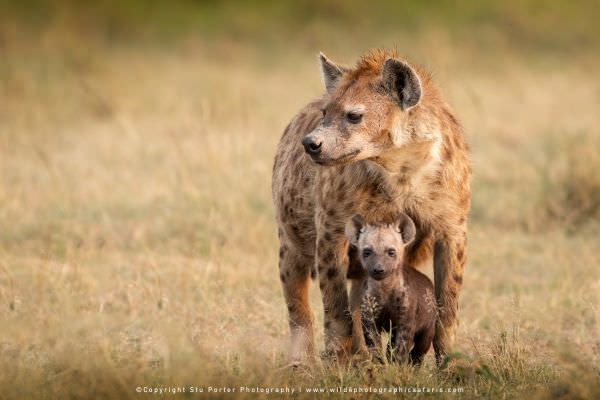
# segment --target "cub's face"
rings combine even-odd
[[[392,274],[398,268],[402,265],[405,245],[400,232],[396,230],[396,227],[389,225],[366,225],[362,230],[359,236],[358,245],[359,253],[362,264],[371,278],[381,280]]]
[[[349,222],[346,227],[346,234],[350,244],[357,247],[362,265],[370,277],[377,280],[383,279],[393,274],[397,269],[402,267],[404,261],[405,247],[412,242],[415,236],[416,230],[414,223],[410,217],[405,214],[401,214],[396,221],[390,224],[365,224],[363,218],[359,215],[355,215]]]

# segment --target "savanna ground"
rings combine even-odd
[[[405,397],[594,398],[600,397],[600,116],[598,3],[594,2],[502,2],[381,4],[307,1],[292,4],[99,2],[94,6],[71,2],[34,2],[0,5],[0,398],[141,398],[135,387],[219,386],[240,387],[462,387],[463,394],[409,394]],[[308,370],[291,371],[286,367],[288,325],[277,270],[277,240],[270,194],[270,175],[275,146],[285,125],[299,107],[323,92],[315,56],[321,49],[334,60],[351,63],[368,48],[396,46],[408,58],[429,68],[463,124],[472,149],[473,187],[469,257],[461,300],[461,319],[456,348],[445,371],[437,371],[430,354],[424,367],[318,365]],[[322,347],[322,310],[316,286],[312,295],[319,343]],[[373,397],[377,395],[321,395],[351,398]]]

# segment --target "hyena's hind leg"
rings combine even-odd
[[[436,355],[437,364],[441,365],[444,358],[452,349],[458,324],[458,317],[459,295],[461,289],[466,259],[466,227],[463,233],[459,232],[436,242],[434,253],[434,275],[435,295],[438,308],[438,316],[433,343]]]
[[[289,318],[289,323],[291,334],[291,347],[290,356],[292,364],[298,364],[311,360],[314,356],[315,351],[314,346],[313,317],[309,302],[309,289],[311,281],[311,271],[313,268],[313,263],[312,259],[300,255],[291,245],[287,244],[282,240],[279,253],[279,261],[280,277],[287,306]]]

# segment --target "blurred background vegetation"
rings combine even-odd
[[[60,24],[85,40],[97,40],[110,45],[128,45],[144,43],[151,45],[168,45],[190,35],[209,45],[217,38],[231,40],[242,46],[270,49],[280,49],[295,46],[312,51],[316,48],[349,48],[367,44],[375,38],[389,37],[391,42],[401,45],[411,41],[410,34],[430,30],[442,30],[454,40],[482,51],[497,51],[497,45],[507,44],[520,50],[549,53],[572,54],[595,49],[599,39],[597,22],[598,2],[593,0],[566,2],[558,0],[491,1],[471,2],[446,0],[436,1],[326,1],[310,0],[271,2],[266,0],[238,1],[155,1],[129,0],[119,1],[105,0],[84,2],[74,1],[31,0],[22,2],[3,2],[0,8],[5,36],[13,29],[29,31],[34,37]]]

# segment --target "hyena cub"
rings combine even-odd
[[[390,332],[391,340],[387,355],[394,360],[408,360],[419,365],[430,347],[434,336],[437,313],[433,286],[429,278],[404,262],[405,247],[413,241],[416,231],[415,224],[407,214],[401,214],[393,223],[365,224],[361,215],[355,215],[348,224],[346,231],[351,246],[355,246],[367,276],[365,280],[361,306],[363,324],[366,344],[376,356],[381,345],[381,331],[386,330]]]

